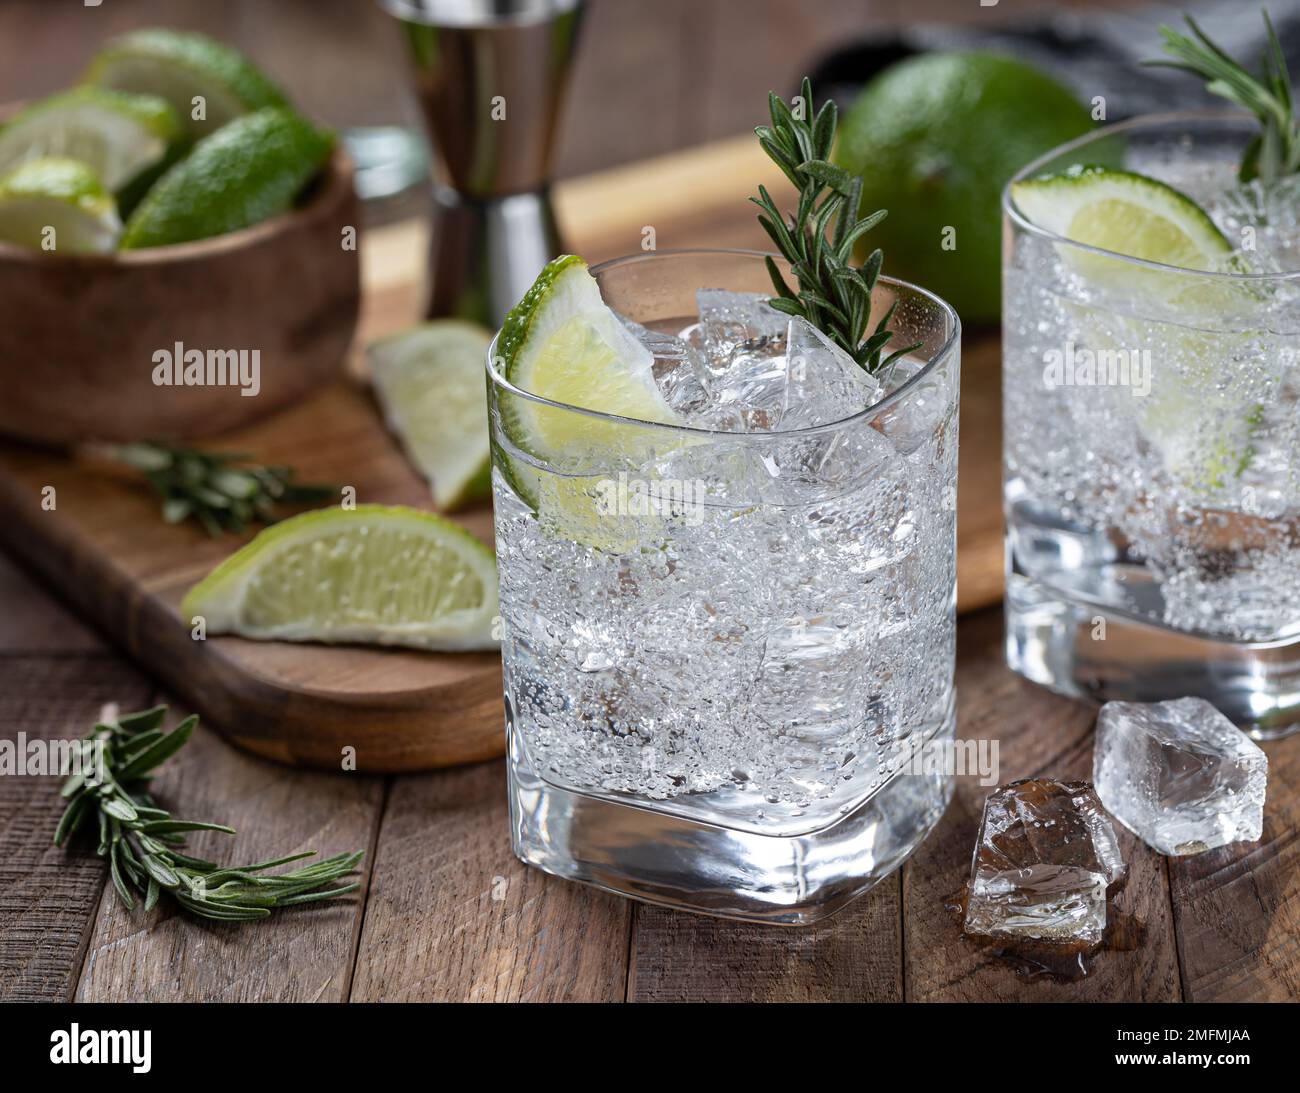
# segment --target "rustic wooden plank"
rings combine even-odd
[[[1012,968],[961,940],[959,925],[944,905],[966,882],[984,799],[989,790],[972,777],[962,777],[948,814],[903,870],[905,994],[910,1001],[1174,1001],[1181,995],[1168,882],[1163,859],[1116,824],[1121,851],[1129,867],[1129,881],[1117,900],[1118,909],[1141,920],[1145,934],[1137,951],[1099,953],[1090,975],[1078,982],[1025,981]],[[1004,664],[1001,611],[991,610],[965,618],[959,630],[958,687],[958,724],[961,737],[995,739],[999,742],[1000,783],[1037,775],[1067,779],[1091,779],[1092,729],[1096,711],[1085,704],[1055,696],[1009,673]]]
[[[81,1001],[338,1001],[346,999],[365,891],[356,895],[280,913],[260,923],[218,924],[181,914],[165,897],[155,912],[125,911],[110,887],[105,891],[87,953],[77,997]],[[156,796],[179,817],[227,823],[239,832],[235,837],[205,832],[191,840],[197,855],[231,863],[256,861],[314,849],[322,856],[370,847],[382,804],[383,779],[360,774],[302,772],[244,755],[201,726],[185,749],[164,767],[156,785]]]
[[[52,840],[64,803],[58,793],[59,777],[0,776],[0,1001],[65,1001],[71,998],[106,874],[102,860],[80,838],[65,851],[53,846]],[[76,739],[87,731],[106,702],[118,702],[128,709],[147,705],[151,687],[125,663],[107,656],[54,657],[9,655],[0,657],[0,739],[18,742],[20,731],[30,740]]]
[[[808,1002],[812,1001],[883,1002],[902,1001],[901,896],[899,878],[896,873],[827,921],[808,927],[781,927],[740,923],[640,905],[636,913],[628,988],[628,1001],[719,1002]]]
[[[98,635],[52,597],[49,590],[5,553],[0,552],[0,602],[6,606],[0,614],[0,654],[15,653],[31,656],[38,654],[79,654],[107,652],[107,648]]]
[[[1167,859],[1186,994],[1189,1001],[1300,1001],[1300,846],[1295,835],[1300,828],[1300,740],[1299,736],[1263,745],[1270,761],[1262,840],[1252,844],[1236,844],[1189,857]]]
[[[353,982],[352,1001],[616,1001],[625,996],[631,903],[524,867],[514,858],[509,843],[504,763],[494,762],[453,771],[396,778],[385,813]]]

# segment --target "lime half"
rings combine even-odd
[[[0,130],[0,174],[29,159],[47,157],[78,159],[89,165],[107,189],[116,191],[145,169],[160,161],[179,132],[177,116],[165,100],[152,96],[131,94],[84,86],[46,99],[27,107]]]
[[[234,48],[202,35],[163,28],[147,28],[110,40],[93,59],[83,80],[107,88],[160,96],[172,105],[187,135],[194,140],[217,129],[235,118],[262,107],[287,105],[284,95],[262,72]]]
[[[218,567],[186,595],[180,610],[186,622],[202,615],[208,634],[231,634],[266,640],[367,643],[446,651],[496,648],[492,632],[497,610],[497,575],[494,557],[487,547],[456,525],[435,515],[408,508],[367,505],[350,510],[334,508],[305,513],[269,527]]]
[[[170,168],[140,202],[128,220],[121,244],[124,250],[167,245],[216,236],[256,224],[287,211],[301,190],[318,172],[333,148],[332,138],[288,110],[268,108],[241,117],[199,142],[187,157]]]
[[[0,178],[0,239],[26,247],[61,253],[107,253],[115,249],[121,228],[114,201],[93,171],[79,160],[48,157],[26,161]]]
[[[368,355],[374,387],[389,426],[399,438],[413,463],[429,481],[438,508],[450,510],[491,494],[485,363],[491,335],[473,323],[451,320],[428,322],[370,345]]]

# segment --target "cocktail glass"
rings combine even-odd
[[[551,873],[659,904],[770,922],[807,923],[830,913],[889,873],[918,846],[944,811],[953,783],[948,767],[915,759],[954,734],[955,546],[959,322],[951,307],[915,286],[882,279],[875,290],[878,313],[897,300],[895,345],[922,343],[884,382],[889,394],[865,411],[816,427],[784,431],[724,431],[642,422],[550,402],[510,385],[490,358],[489,381],[513,847],[520,858]],[[678,333],[696,324],[698,288],[770,294],[762,254],[734,251],[682,251],[623,258],[592,269],[608,306],[652,331]],[[520,399],[542,407],[560,433],[590,441],[557,458],[541,461],[511,439],[510,422]],[[729,333],[761,354],[781,350],[754,330]]]
[[[1300,192],[1292,183],[1272,192],[1237,184],[1237,164],[1258,126],[1243,115],[1179,114],[1141,118],[1099,130],[1028,165],[1015,180],[1058,174],[1077,164],[1122,167],[1173,185],[1207,210],[1234,250],[1210,273],[1129,258],[1069,241],[1035,224],[1004,194],[1004,450],[1008,580],[1006,600],[1008,662],[1024,676],[1069,695],[1098,699],[1156,700],[1202,696],[1258,738],[1284,735],[1300,725],[1300,240]]]

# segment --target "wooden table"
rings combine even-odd
[[[98,858],[82,846],[65,856],[50,844],[59,808],[54,779],[0,777],[0,1000],[1186,1000],[1297,999],[1300,981],[1300,737],[1267,746],[1271,766],[1263,841],[1183,859],[1164,859],[1121,832],[1133,876],[1119,906],[1143,919],[1146,937],[1137,952],[1103,953],[1090,977],[1076,984],[1028,982],[965,945],[943,904],[966,876],[984,790],[967,778],[936,832],[904,867],[828,923],[807,930],[743,925],[640,906],[526,869],[513,858],[508,843],[504,765],[497,761],[430,775],[390,777],[301,772],[250,757],[202,729],[161,778],[157,792],[181,814],[224,819],[240,831],[235,839],[195,841],[224,857],[253,860],[306,847],[328,853],[369,848],[360,897],[240,927],[196,922],[163,908],[149,916],[121,910]],[[107,700],[132,708],[167,699],[20,569],[0,558],[0,735],[63,736],[89,723]],[[998,738],[1004,779],[1030,775],[1087,776],[1091,759],[1092,710],[1026,684],[1002,665],[1000,610],[966,616],[959,626],[959,723],[961,735]]]

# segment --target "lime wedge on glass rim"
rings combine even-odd
[[[203,35],[164,28],[144,28],[110,40],[93,59],[82,81],[101,87],[158,96],[172,105],[187,137],[195,140],[244,114],[268,106],[286,107],[286,97],[259,69],[234,48]]]
[[[80,160],[92,169],[107,190],[117,191],[145,169],[161,161],[181,129],[175,111],[162,98],[83,86],[28,105],[0,129],[0,174],[32,158],[53,157]]]
[[[447,511],[490,495],[491,489],[486,388],[484,370],[491,334],[476,324],[455,320],[436,320],[374,342],[367,350],[373,384],[389,427],[400,439],[411,461],[429,481],[436,505]]]
[[[57,253],[110,253],[116,248],[121,226],[114,201],[92,169],[78,160],[48,157],[28,160],[0,177],[0,240],[38,250],[50,250]]]
[[[502,432],[523,458],[497,447],[497,466],[524,502],[561,535],[600,549],[619,552],[651,541],[653,519],[628,519],[602,508],[592,490],[599,489],[612,465],[636,465],[648,446],[665,447],[664,439],[637,422],[680,424],[682,419],[667,405],[654,379],[652,355],[604,302],[597,284],[581,257],[565,255],[551,261],[506,319],[496,342],[494,367],[513,387],[554,402],[631,420],[625,422],[547,405],[498,389],[497,408]],[[583,471],[592,463],[604,469],[598,474]],[[532,461],[548,469],[543,473],[533,469]]]
[[[1230,272],[1233,247],[1208,214],[1186,194],[1160,181],[1136,173],[1100,166],[1076,166],[1060,174],[1024,180],[1011,184],[1012,201],[1031,222],[1069,240],[1125,256],[1193,272]],[[1114,346],[1115,333],[1101,334],[1087,316],[1099,308],[1079,309],[1094,348],[1135,349],[1152,348],[1177,359],[1176,371],[1152,388],[1142,412],[1143,432],[1156,445],[1170,471],[1190,486],[1211,491],[1221,489],[1229,475],[1240,475],[1250,463],[1252,434],[1259,424],[1261,407],[1251,400],[1227,407],[1216,388],[1234,335],[1160,321],[1160,333],[1131,313],[1106,316],[1127,344]],[[1106,255],[1062,249],[1067,264],[1086,280],[1104,287],[1113,298],[1134,298],[1139,315],[1145,297],[1201,322],[1237,313],[1250,304],[1249,290],[1221,278],[1200,279],[1151,268],[1136,267]]]
[[[497,571],[492,551],[462,528],[438,516],[410,508],[363,505],[354,509],[332,508],[303,513],[269,527],[215,569],[185,596],[180,611],[187,624],[202,615],[208,635],[231,634],[264,640],[365,643],[440,651],[457,651],[496,648],[493,625],[498,609]]]

